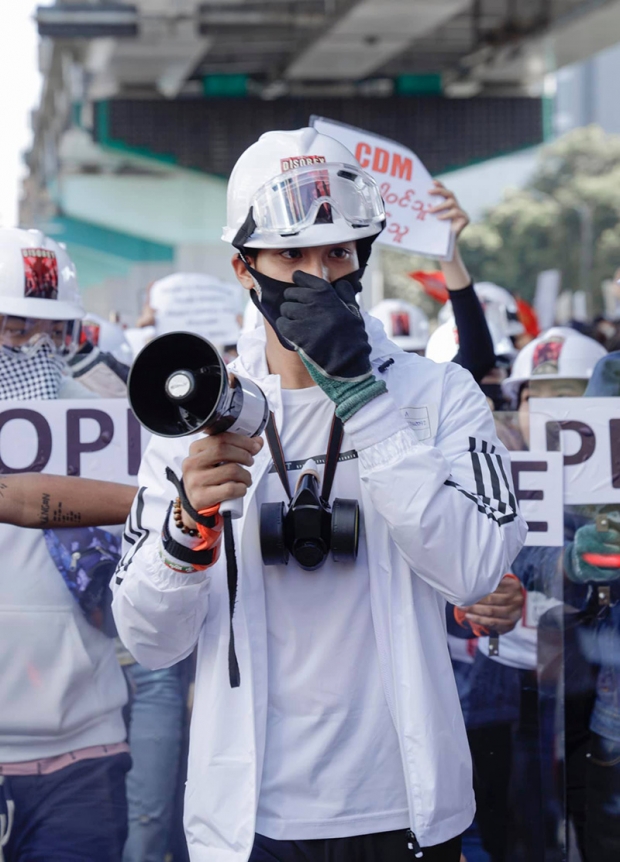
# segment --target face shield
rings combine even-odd
[[[251,201],[252,215],[258,230],[266,235],[280,236],[292,236],[315,224],[331,224],[336,215],[353,227],[381,226],[385,219],[383,202],[377,185],[372,177],[353,166],[342,164],[326,164],[319,167],[315,165],[304,167],[279,175],[262,186]]]
[[[37,318],[26,318],[7,315],[0,317],[0,345],[4,350],[17,355],[32,357],[41,350],[45,350],[51,354],[65,358],[71,357],[77,348],[79,321],[73,320],[49,320]]]

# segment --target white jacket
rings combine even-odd
[[[439,844],[461,833],[472,822],[474,811],[470,756],[447,646],[444,612],[446,599],[458,605],[469,605],[495,589],[523,544],[527,526],[515,509],[507,452],[496,438],[493,421],[483,396],[469,373],[450,363],[440,365],[397,349],[386,338],[379,322],[367,317],[375,374],[385,379],[390,393],[370,403],[346,424],[358,451],[375,633],[386,698],[399,736],[412,828],[422,846]],[[234,523],[239,584],[234,620],[236,648],[241,674],[241,687],[231,690],[228,673],[229,615],[224,555],[212,569],[194,574],[178,574],[163,565],[156,551],[166,510],[175,493],[163,474],[168,465],[179,475],[192,438],[170,439],[154,438],[144,456],[140,478],[141,489],[128,523],[126,552],[114,579],[114,613],[121,638],[140,663],[152,668],[169,666],[190,654],[199,644],[184,821],[192,862],[246,862],[251,852],[264,751],[267,707],[267,632],[255,489],[271,463],[267,445],[256,457],[242,520]],[[243,335],[232,371],[257,381],[281,424],[280,378],[267,372],[264,328]],[[343,649],[346,645],[346,625],[343,621]]]

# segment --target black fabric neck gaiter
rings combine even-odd
[[[287,349],[293,351],[296,349],[280,333],[277,326],[277,321],[281,316],[280,307],[284,300],[284,291],[294,284],[277,280],[259,272],[244,261],[246,268],[260,288],[260,297],[256,288],[249,291],[252,301],[259,311],[273,328],[280,342]],[[365,270],[365,265],[357,270],[336,280],[341,281],[346,280],[354,287],[356,294],[362,290],[361,279]]]

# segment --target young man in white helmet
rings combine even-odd
[[[0,553],[4,562],[0,584],[0,812],[8,812],[0,821],[0,857],[9,862],[28,860],[102,862],[120,862],[127,826],[125,775],[130,765],[122,708],[127,698],[126,685],[116,659],[113,641],[95,627],[102,605],[93,601],[87,614],[84,589],[92,571],[89,561],[102,562],[99,551],[93,549],[91,531],[68,567],[58,566],[58,520],[52,507],[55,503],[72,516],[73,526],[107,523],[111,515],[109,500],[92,501],[86,514],[82,509],[83,495],[93,493],[76,478],[73,492],[65,482],[40,476],[35,488],[24,494],[39,494],[39,529],[25,529],[7,524],[0,524]],[[61,397],[89,397],[89,392],[72,379],[65,360],[75,348],[79,321],[84,315],[73,264],[63,247],[36,230],[0,229],[0,400],[49,400]],[[44,468],[38,455],[32,470]]]
[[[120,634],[139,661],[153,667],[173,663],[199,646],[185,816],[191,862],[283,862],[305,859],[460,862],[460,835],[474,817],[469,754],[447,648],[444,617],[445,599],[466,606],[494,590],[521,546],[526,532],[508,480],[510,470],[483,397],[468,373],[454,366],[438,366],[390,344],[377,321],[360,313],[355,297],[372,242],[384,226],[385,213],[376,185],[344,147],[312,129],[267,133],[238,160],[229,182],[227,239],[237,250],[232,266],[266,321],[239,339],[239,359],[228,368],[259,383],[275,416],[268,443],[227,433],[188,441],[154,439],[143,461],[139,549],[129,547],[114,580],[114,610]],[[308,459],[334,464],[334,450],[339,452],[331,497],[359,499],[363,528],[356,561],[329,562],[309,574],[292,556],[288,565],[261,565],[258,504],[286,502],[281,474],[295,482]],[[231,498],[244,497],[244,517],[234,525],[239,587],[232,623],[240,680],[231,671],[230,610],[224,561],[199,572],[193,520],[184,507],[174,519],[166,467],[182,473],[189,504],[203,510]],[[437,190],[446,199],[439,212],[461,227],[466,220],[450,193]],[[446,268],[450,277],[469,279],[458,259]]]

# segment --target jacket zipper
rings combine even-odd
[[[415,858],[423,858],[424,854],[422,849],[418,841],[414,832],[409,828],[407,831],[408,849],[414,853]]]

